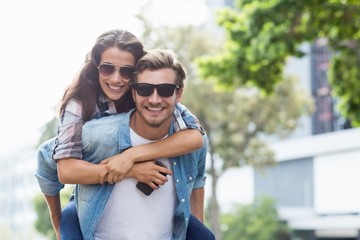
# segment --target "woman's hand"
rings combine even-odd
[[[106,181],[107,183],[108,173],[107,167],[105,163],[107,162],[103,161],[98,165],[100,166],[100,170],[98,176],[98,180],[99,184],[104,184]]]
[[[106,180],[109,184],[113,184],[122,180],[130,170],[133,167],[134,163],[130,155],[129,157],[126,150],[125,152],[116,155],[108,158],[102,161],[101,164],[106,164],[106,168],[108,172],[107,175]]]

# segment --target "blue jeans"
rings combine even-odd
[[[190,215],[189,224],[187,229],[187,233],[186,240],[215,240],[215,237],[213,233],[201,222],[198,219],[192,215]]]
[[[69,202],[64,208],[62,211],[60,223],[60,230],[61,240],[83,240],[78,217],[76,209],[76,207],[73,195],[72,195]]]
[[[78,217],[76,210],[76,206],[72,195],[69,202],[62,211],[60,226],[60,230],[61,240],[83,240]],[[215,240],[214,234],[201,222],[195,217],[192,215],[190,217],[189,224],[187,232],[186,240]]]

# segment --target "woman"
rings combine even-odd
[[[36,176],[49,208],[54,229],[59,240],[61,231],[61,239],[75,239],[77,219],[73,217],[76,212],[75,206],[72,200],[64,209],[61,216],[59,193],[63,186],[59,180],[58,176],[74,183],[85,184],[100,184],[107,182],[111,184],[119,181],[128,174],[134,163],[158,158],[175,156],[195,150],[202,145],[202,130],[194,116],[185,108],[181,105],[177,106],[177,116],[183,116],[176,118],[178,130],[189,129],[177,133],[166,139],[155,143],[134,147],[103,161],[104,164],[93,164],[80,160],[82,156],[81,133],[82,125],[91,119],[127,111],[134,107],[129,88],[128,83],[133,74],[135,64],[144,54],[143,45],[134,35],[127,31],[121,30],[114,30],[105,33],[98,37],[78,76],[65,92],[60,105],[60,124],[56,138],[48,140],[38,148],[38,164]],[[71,163],[71,168],[59,166],[60,171],[57,175],[57,162],[61,162],[62,165]],[[142,164],[137,164],[139,172]],[[147,169],[143,166],[144,174]],[[150,177],[146,181],[151,181]]]

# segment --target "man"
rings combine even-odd
[[[191,153],[170,159],[159,159],[171,172],[164,169],[160,171],[169,173],[167,182],[148,196],[144,194],[137,187],[137,181],[133,178],[126,178],[114,185],[77,185],[75,195],[80,223],[84,239],[104,239],[108,240],[117,239],[185,239],[190,215],[190,211],[198,220],[203,221],[203,213],[205,174],[205,163],[207,143],[206,135],[204,135],[204,143],[202,148]],[[137,109],[125,114],[121,114],[90,121],[84,125],[82,138],[83,146],[83,157],[89,161],[95,163],[102,159],[123,151],[132,146],[162,139],[172,134],[174,130],[171,120],[175,106],[181,99],[184,89],[185,71],[181,65],[170,52],[162,50],[152,50],[138,62],[135,77],[132,81],[132,93]],[[202,239],[214,239],[213,235]]]

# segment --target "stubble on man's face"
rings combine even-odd
[[[137,112],[143,123],[152,128],[158,128],[165,127],[169,121],[170,124],[172,113],[174,110],[174,108],[168,109],[165,114],[159,112],[164,111],[164,107],[147,105],[145,109],[152,109],[154,110],[150,110],[144,111],[144,107],[142,108],[136,103]],[[163,110],[155,110],[153,109],[158,109],[160,108]],[[167,113],[171,111],[171,114]]]

